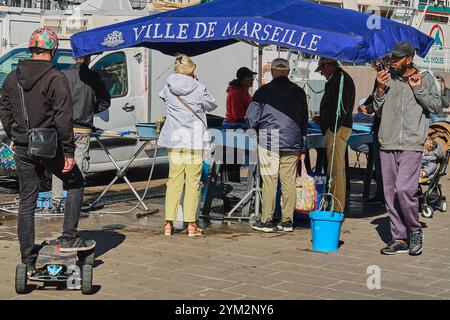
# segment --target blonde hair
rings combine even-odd
[[[435,149],[436,147],[434,139],[433,139],[429,137],[425,140],[424,147],[424,153],[426,153],[426,154],[431,151]]]
[[[180,54],[182,55],[177,56],[175,61],[174,68],[174,72],[177,73],[187,75],[191,75],[195,72],[196,67],[195,63],[186,55],[184,54]]]

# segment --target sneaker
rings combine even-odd
[[[48,246],[54,246],[61,245],[62,241],[62,237],[61,236],[57,238],[52,240],[48,240],[44,241],[41,245],[41,247]]]
[[[62,239],[61,246],[60,252],[70,252],[87,251],[92,249],[95,248],[96,244],[95,240],[84,239],[80,237],[67,241]]]
[[[270,220],[264,223],[260,221],[259,221],[252,225],[252,229],[259,231],[270,233],[270,232],[274,232],[275,225],[274,227],[273,221]]]
[[[381,255],[382,254],[389,255],[393,255],[403,253],[408,253],[408,244],[400,241],[393,241],[384,248],[380,250]]]
[[[277,226],[278,231],[289,232],[293,232],[293,224],[291,220],[287,220],[287,221],[280,222]]]
[[[419,255],[422,253],[423,245],[423,232],[421,231],[415,231],[410,234],[409,245],[409,254],[413,256]]]

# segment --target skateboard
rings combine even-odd
[[[36,271],[34,275],[30,276],[27,275],[27,264],[17,264],[16,271],[15,287],[18,294],[23,294],[27,292],[27,287],[28,281],[40,282],[45,285],[52,285],[59,288],[64,287],[68,289],[81,290],[82,294],[88,294],[92,293],[93,266],[95,257],[94,254],[94,248],[88,251],[70,252],[60,252],[60,245],[50,245],[44,242],[40,247],[35,267]]]

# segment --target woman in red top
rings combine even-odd
[[[252,100],[252,97],[249,93],[249,88],[253,87],[254,76],[256,73],[245,67],[241,67],[236,74],[236,79],[232,80],[229,84],[227,91],[226,112],[226,118],[223,125],[232,124],[242,124],[249,105]]]

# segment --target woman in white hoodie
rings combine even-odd
[[[210,138],[206,122],[206,112],[217,108],[216,100],[209,93],[205,86],[196,80],[195,72],[196,66],[188,56],[181,55],[176,58],[174,69],[175,73],[169,76],[163,89],[159,94],[160,98],[165,102],[167,110],[165,123],[163,127],[157,144],[167,149],[169,164],[169,177],[167,183],[167,188],[165,204],[165,214],[164,235],[173,235],[173,223],[176,219],[184,184],[186,184],[184,197],[183,210],[184,222],[188,222],[188,236],[199,236],[203,234],[203,230],[196,225],[196,213],[200,195],[200,181],[203,161],[205,150],[209,148]]]

